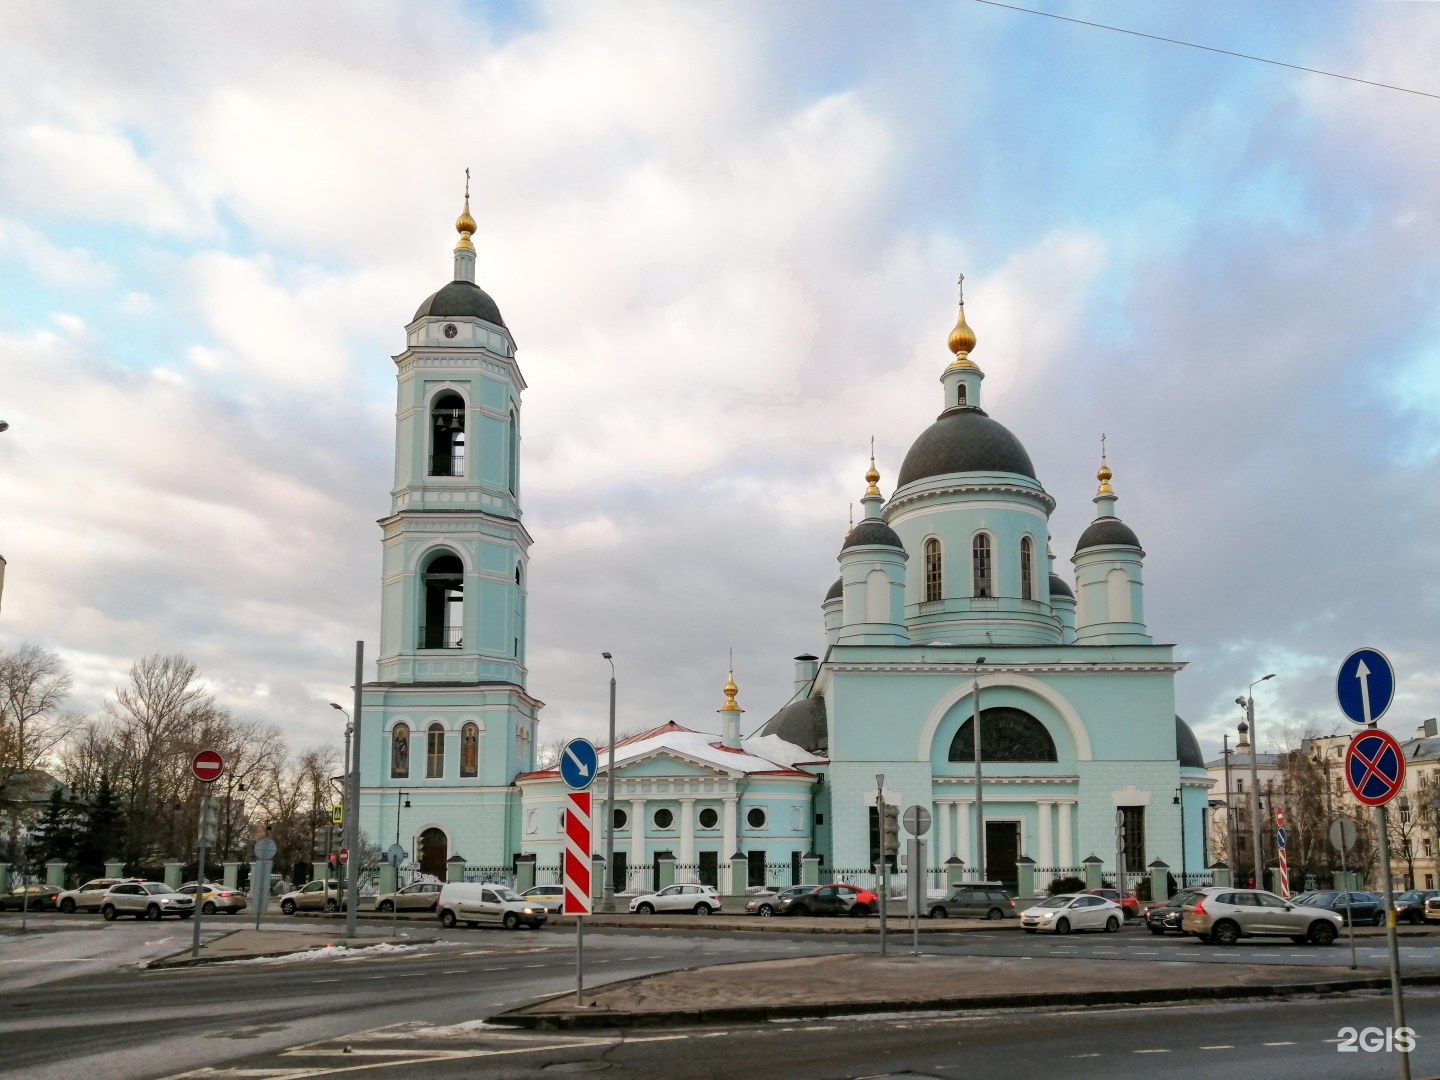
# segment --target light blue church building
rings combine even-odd
[[[1010,883],[1081,873],[1087,859],[1112,873],[1119,848],[1132,875],[1163,862],[1177,876],[1203,872],[1209,780],[1195,735],[1175,713],[1174,646],[1154,643],[1146,627],[1141,541],[1117,515],[1111,472],[1102,455],[1093,520],[1079,537],[1069,582],[1055,569],[1047,525],[1055,507],[1020,440],[983,410],[981,371],[962,302],[941,376],[941,414],[912,444],[888,500],[872,460],[858,521],[838,552],[839,576],[822,603],[824,649],[797,656],[793,697],[749,738],[742,737],[734,676],[727,685],[718,738],[681,719],[617,745],[617,805],[608,809],[631,886],[638,886],[658,857],[674,858],[679,878],[709,881],[743,861],[752,884],[797,879],[807,858],[827,875],[860,876],[879,861],[878,773],[885,803],[930,808],[930,865]],[[520,856],[558,863],[563,787],[555,773],[534,769],[540,703],[525,690],[526,533],[520,509],[520,376],[513,340],[494,301],[476,285],[468,199],[451,282],[419,306],[399,356],[395,484],[390,515],[381,520],[384,563],[378,679],[366,685],[360,828],[383,848],[397,841],[433,873],[457,856],[477,872],[513,867]],[[982,778],[976,797],[977,694]]]

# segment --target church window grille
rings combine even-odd
[[[463,589],[464,569],[459,557],[443,551],[428,562],[423,574],[424,592],[424,609],[421,622],[419,647],[423,649],[458,649],[463,647]]]
[[[975,536],[972,547],[973,579],[973,596],[978,597],[993,597],[993,562],[990,536],[982,533]]]
[[[456,393],[445,393],[436,398],[431,409],[431,440],[430,475],[455,477],[464,476],[466,441],[465,421],[466,413],[464,400]]]
[[[716,828],[719,822],[719,817],[718,812],[713,808],[707,807],[701,809],[698,816],[699,825],[704,829],[712,829]]]
[[[1021,577],[1021,595],[1024,600],[1034,600],[1033,545],[1030,537],[1026,536],[1021,538],[1020,551]]]
[[[1123,806],[1120,807],[1122,822],[1122,847],[1127,873],[1139,873],[1146,867],[1145,851],[1145,806]]]
[[[924,549],[925,553],[925,602],[939,601],[942,597],[942,555],[940,541],[933,537],[926,540]]]
[[[478,775],[479,731],[478,725],[472,722],[463,725],[461,735],[461,759],[460,776],[472,779]]]
[[[430,725],[427,734],[426,778],[443,778],[444,774],[445,742],[445,730],[442,724],[437,723]]]
[[[753,829],[764,829],[767,823],[767,816],[764,809],[757,807],[753,807],[747,811],[746,819],[747,826]]]
[[[407,724],[397,722],[392,729],[391,742],[391,778],[409,778],[409,754],[410,730]]]
[[[967,389],[964,383],[959,383],[957,386],[957,405],[963,407],[967,407]]]
[[[984,762],[1057,762],[1058,756],[1054,741],[1045,725],[1032,715],[1014,707],[993,707],[981,711],[981,750]],[[973,715],[965,720],[951,741],[948,756],[950,762],[974,762]]]

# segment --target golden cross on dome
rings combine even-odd
[[[959,302],[962,307],[964,302],[963,295],[963,284],[965,276],[962,272],[958,278],[957,284],[959,288]]]

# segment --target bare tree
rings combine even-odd
[[[81,716],[61,709],[72,685],[72,675],[53,651],[28,641],[13,650],[0,653],[0,804],[5,807],[10,847],[14,848],[22,822],[45,796],[37,772],[49,764],[52,753],[80,723]]]

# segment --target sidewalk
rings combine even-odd
[[[731,1023],[886,1012],[1132,1004],[1274,996],[1388,988],[1388,976],[1353,973],[1346,967],[1166,963],[1142,964],[1115,960],[1065,960],[1063,967],[1022,958],[883,957],[847,954],[728,964],[611,983],[586,996],[586,1007],[577,1007],[573,991],[492,1017],[489,1022],[524,1028],[562,1029]],[[1440,975],[1406,979],[1407,984],[1440,985]]]
[[[192,958],[190,948],[150,962],[147,966],[152,969],[182,967],[228,961],[280,957],[335,946],[357,951],[381,945],[389,946],[431,944],[438,940],[433,937],[395,939],[376,937],[348,940],[341,934],[314,933],[290,931],[239,929],[221,936],[204,940],[198,958]]]

